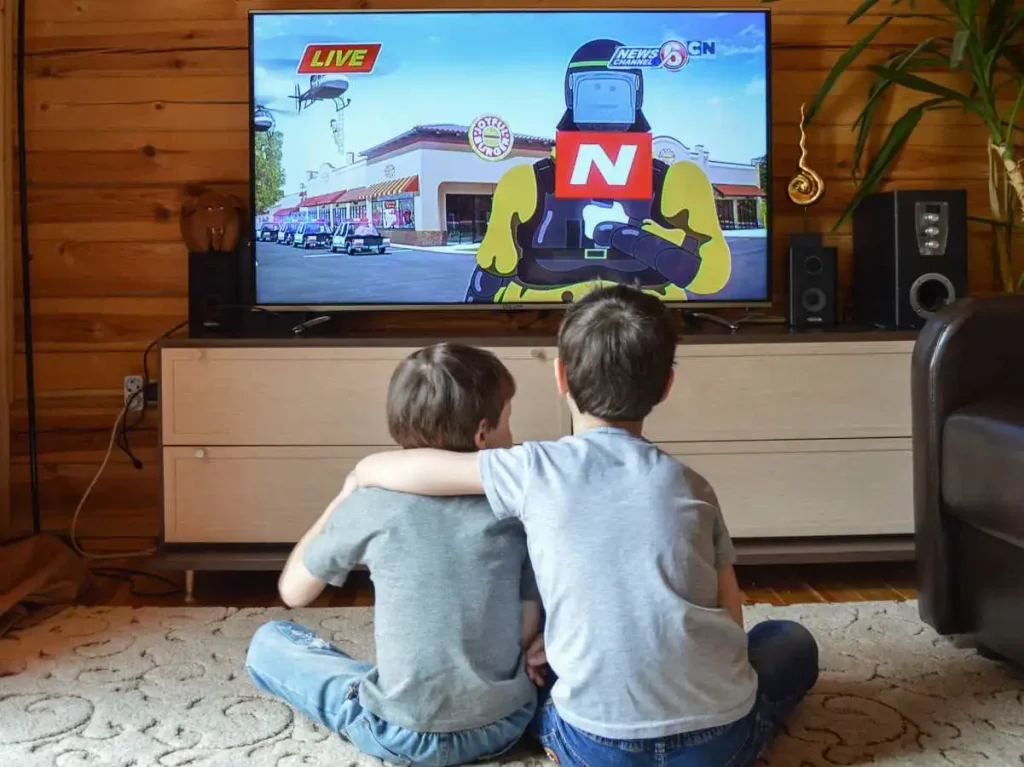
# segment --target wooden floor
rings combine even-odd
[[[748,604],[765,603],[776,605],[812,603],[873,601],[914,599],[917,595],[913,565],[909,563],[884,563],[880,564],[741,567],[736,570]],[[195,574],[195,603],[199,605],[252,607],[281,605],[276,590],[277,574],[272,572],[201,572]],[[136,575],[129,582],[108,577],[98,577],[94,587],[82,603],[129,606],[171,606],[184,604],[183,575],[160,572],[159,576],[170,578],[172,585]],[[355,572],[342,590],[330,586],[313,606],[368,606],[373,604],[373,586],[366,572]],[[159,596],[150,592],[166,592]]]

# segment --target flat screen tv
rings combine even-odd
[[[348,309],[421,308],[534,308],[563,306],[599,284],[622,283],[638,286],[672,303],[761,306],[770,299],[769,14],[756,11],[544,11],[252,13],[250,19],[252,201],[255,302],[262,306]]]

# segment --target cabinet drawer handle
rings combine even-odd
[[[199,448],[201,449],[196,449],[194,453],[194,457],[198,459],[202,459],[206,457],[206,450]]]
[[[533,358],[539,360],[546,360],[546,354],[544,350],[540,349],[532,349],[530,353]]]

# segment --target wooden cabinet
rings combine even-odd
[[[171,544],[221,543],[295,543],[306,531],[312,522],[340,490],[346,476],[359,460],[380,447],[253,447],[215,446],[202,448],[166,447],[163,452],[165,520],[164,541]]]
[[[657,408],[646,429],[646,437],[658,442],[874,438],[910,436],[910,403],[909,364],[911,345],[906,342],[798,343],[681,346],[676,357],[675,383],[669,397]]]
[[[892,535],[913,533],[910,440],[906,438],[886,439],[808,440],[748,442],[670,443],[661,447],[704,476],[714,487],[731,535],[737,538]]]
[[[385,400],[390,376],[399,362],[415,349],[408,347],[245,347],[165,348],[162,353],[162,441],[164,445],[344,445],[383,446],[393,444],[385,420]],[[552,364],[557,352],[551,347],[494,349],[516,379],[517,389],[512,418],[513,433],[520,440],[553,439],[569,432],[569,414],[554,386]]]
[[[346,475],[362,456],[395,446],[386,427],[385,398],[392,371],[416,347],[274,346],[187,346],[168,346],[161,350],[161,439],[163,447],[163,541],[166,545],[295,543],[340,490]],[[553,347],[493,348],[516,379],[517,393],[512,406],[512,431],[517,440],[556,439],[570,432],[569,412],[553,383]]]
[[[821,542],[912,534],[909,374],[913,340],[879,333],[876,340],[851,339],[744,342],[739,337],[716,343],[685,342],[678,349],[674,389],[647,422],[646,437],[706,476],[716,489],[730,530],[738,541],[813,541],[823,551]],[[365,454],[394,447],[386,426],[384,396],[396,363],[420,345],[412,342],[389,345],[303,343],[258,345],[251,342],[177,342],[161,349],[164,534],[165,546],[290,544],[297,540],[340,489],[347,471]],[[491,345],[518,381],[512,423],[516,440],[556,439],[571,432],[568,408],[554,386],[552,364],[557,352],[550,344],[499,346]]]

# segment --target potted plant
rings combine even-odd
[[[990,216],[971,218],[991,226],[993,266],[1005,293],[1024,289],[1024,269],[1016,275],[1013,251],[1013,232],[1024,230],[1018,219],[1024,219],[1024,174],[1013,143],[1014,131],[1024,132],[1016,121],[1024,99],[1024,11],[1015,0],[938,0],[947,12],[942,15],[914,13],[915,0],[888,0],[893,11],[883,15],[878,23],[835,62],[806,111],[805,125],[809,125],[840,77],[890,23],[899,18],[926,18],[948,25],[948,35],[927,37],[890,55],[884,62],[867,67],[875,75],[853,128],[857,133],[851,165],[856,192],[834,226],[841,225],[866,196],[877,190],[887,171],[927,112],[954,109],[972,114],[986,126],[988,135],[988,179]],[[900,87],[929,96],[894,120],[879,148],[859,172],[876,115],[888,91]],[[939,71],[961,73],[962,87],[953,89],[928,78],[927,73]],[[864,0],[846,21],[851,24],[878,4],[880,0]]]

